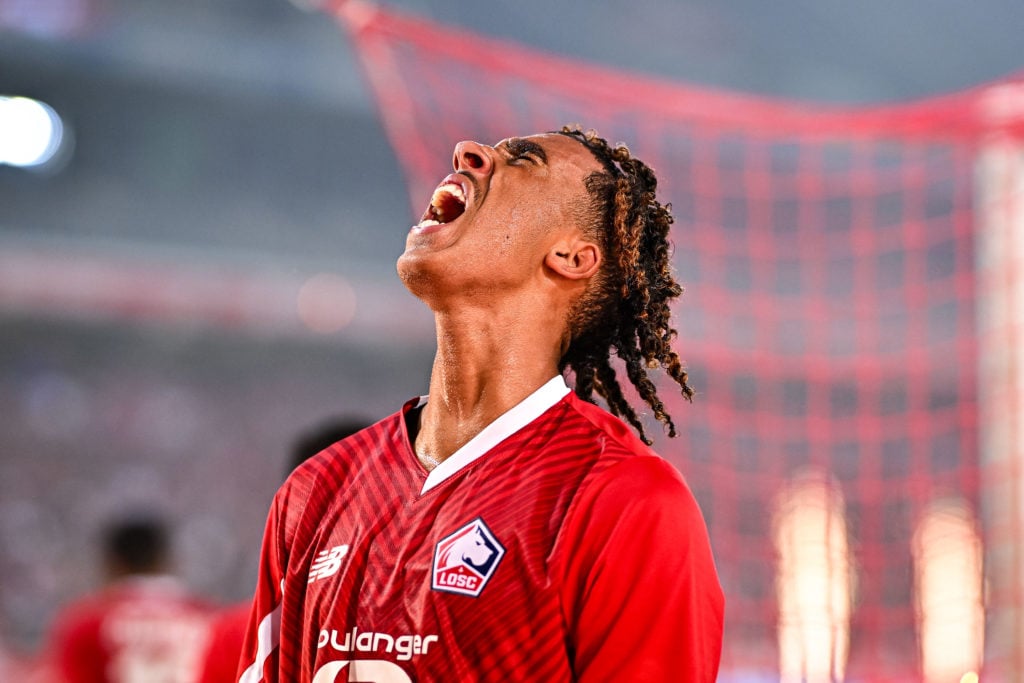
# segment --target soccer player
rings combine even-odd
[[[201,649],[205,639],[209,607],[204,601],[195,597],[170,572],[169,532],[164,522],[156,517],[133,517],[110,525],[104,534],[103,549],[107,584],[101,591],[67,606],[57,618],[51,639],[50,652],[58,672],[58,680],[68,683],[194,683]]]
[[[636,392],[673,436],[675,431],[647,371],[662,368],[688,398],[692,393],[672,342],[668,303],[682,292],[670,273],[669,210],[655,199],[656,175],[623,146],[612,147],[595,134],[566,128],[557,133],[509,138],[492,147],[468,141],[455,146],[453,173],[440,182],[418,224],[411,228],[397,268],[403,283],[435,313],[437,346],[428,395],[410,401],[398,412],[300,465],[276,495],[267,522],[257,589],[241,673],[241,682],[570,681],[713,681],[717,675],[723,626],[723,600],[701,514],[680,473],[650,450],[641,421],[622,390],[609,356],[614,348]],[[594,392],[604,398],[611,414],[590,402]],[[562,376],[573,376],[574,392]]]

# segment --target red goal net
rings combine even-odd
[[[674,214],[675,268],[686,289],[675,313],[679,349],[698,394],[692,406],[677,398],[667,402],[681,432],[679,439],[660,438],[655,447],[683,471],[705,513],[728,602],[722,678],[778,680],[780,624],[792,617],[781,604],[780,497],[810,471],[824,478],[838,505],[846,564],[826,571],[849,574],[848,598],[828,598],[826,612],[848,602],[848,616],[827,615],[816,627],[848,642],[848,680],[917,680],[921,677],[920,599],[915,597],[915,529],[936,500],[960,500],[975,521],[984,517],[981,494],[985,477],[1020,478],[1012,462],[988,473],[981,454],[979,378],[979,298],[986,288],[1005,286],[999,275],[979,271],[979,159],[988,144],[1020,140],[1023,119],[990,88],[909,105],[853,109],[814,107],[691,87],[584,64],[352,1],[338,8],[362,59],[388,135],[407,176],[413,216],[418,216],[437,181],[449,172],[453,147],[458,140],[494,141],[578,122],[612,141],[626,140],[635,154],[655,168]],[[989,600],[1020,610],[1020,590],[990,585]],[[1020,535],[1020,523],[1011,520],[995,531],[1007,544]],[[985,330],[1009,344],[1014,324],[1002,323]],[[847,659],[843,644],[830,643],[833,658]]]

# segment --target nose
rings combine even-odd
[[[453,162],[454,171],[475,171],[482,174],[486,174],[490,172],[492,165],[492,161],[486,146],[472,141],[463,141],[456,144]]]

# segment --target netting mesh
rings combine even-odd
[[[978,149],[993,126],[979,115],[978,92],[903,107],[827,111],[667,84],[584,65],[352,2],[339,8],[367,69],[388,134],[407,175],[414,216],[419,216],[438,180],[448,173],[453,145],[464,138],[492,143],[510,135],[546,131],[577,120],[613,141],[623,140],[659,173],[663,198],[674,207],[675,266],[686,291],[676,311],[679,349],[698,395],[691,407],[663,384],[668,407],[681,431],[680,439],[660,439],[655,447],[684,471],[707,517],[728,605],[723,672],[777,671],[779,627],[777,509],[786,484],[808,472],[820,472],[841,495],[852,580],[848,673],[852,680],[916,680],[921,670],[915,620],[913,534],[928,502],[955,496],[978,515],[981,468],[979,452],[975,173]]]

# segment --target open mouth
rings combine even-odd
[[[416,227],[421,228],[452,222],[464,213],[466,206],[466,198],[465,191],[462,185],[450,178],[446,178],[434,191],[430,203]]]

